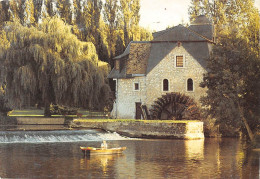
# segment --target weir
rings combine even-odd
[[[0,131],[0,143],[43,143],[50,142],[48,143],[67,142],[82,142],[92,141],[113,140],[125,140],[128,138],[124,137],[123,137],[116,133],[106,132],[98,130],[61,130],[57,131]]]

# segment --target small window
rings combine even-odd
[[[163,82],[163,91],[169,91],[169,83],[168,79],[164,79]]]
[[[136,82],[134,84],[134,89],[135,91],[139,91],[139,84],[140,83]]]
[[[191,78],[187,80],[187,91],[193,91],[193,80]]]
[[[184,67],[184,65],[183,56],[176,56],[176,67]]]

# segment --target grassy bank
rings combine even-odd
[[[24,109],[20,110],[15,110],[11,111],[8,115],[14,117],[44,117],[44,110],[42,109]],[[99,117],[97,116],[103,117],[105,114],[102,112],[91,111],[82,109],[81,109],[77,112],[83,115],[81,116],[84,117],[90,117],[94,116]],[[52,115],[52,117],[64,117],[64,115]],[[77,117],[77,115],[68,115],[66,116],[73,117]]]
[[[74,122],[84,122],[82,123],[87,122],[136,122],[153,123],[182,123],[197,122],[201,122],[199,121],[183,120],[144,120],[128,119],[74,119]]]

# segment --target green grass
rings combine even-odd
[[[81,123],[88,122],[135,122],[152,123],[183,123],[196,122],[201,122],[199,121],[182,120],[143,120],[127,119],[75,119],[74,122],[83,122]]]
[[[105,113],[101,112],[94,112],[82,109],[78,112],[82,114],[82,118],[73,120],[76,122],[134,122],[153,123],[184,123],[193,122],[197,122],[199,121],[180,120],[145,120],[127,119],[104,119],[100,118],[100,119],[97,117],[103,117]],[[44,117],[44,110],[36,109],[24,109],[22,110],[13,110],[10,114],[9,112],[9,116],[18,117]],[[65,117],[62,115],[52,115],[52,117]],[[69,117],[77,117],[77,115],[66,115]],[[93,116],[97,118],[93,119],[87,118]]]
[[[44,115],[44,110],[38,109],[25,109],[21,110],[14,110],[10,112],[9,111],[9,116],[18,117],[43,117]],[[104,116],[104,113],[102,112],[95,112],[81,109],[77,112],[82,114],[82,117],[94,116],[96,117],[101,116],[99,117]],[[52,117],[63,117],[63,115],[52,115]],[[77,115],[68,115],[66,116],[73,117],[77,117]]]
[[[26,109],[22,110],[14,110],[10,112],[9,111],[9,116],[17,117],[20,116],[33,116],[31,117],[38,116],[44,116],[44,111],[39,109],[32,109],[34,110],[29,109]]]

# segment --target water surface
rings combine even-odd
[[[35,131],[29,132],[25,131],[13,132],[0,132],[0,177],[5,178],[146,178],[247,178],[259,178],[259,153],[255,152],[246,152],[243,148],[245,147],[239,139],[231,139],[233,138],[221,139],[189,140],[147,140],[131,139],[123,137],[115,133],[109,133],[93,130],[81,130],[79,131]],[[81,146],[88,146],[99,147],[102,140],[107,140],[110,147],[126,146],[127,150],[122,155],[101,155],[84,157],[79,148]]]

